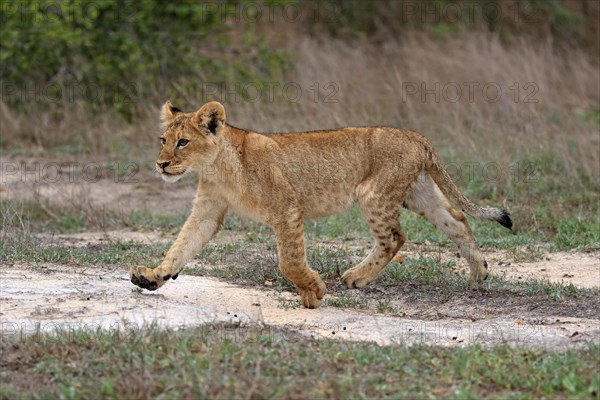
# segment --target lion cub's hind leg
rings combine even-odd
[[[471,229],[463,212],[454,209],[439,188],[428,174],[422,173],[414,185],[412,192],[405,201],[405,207],[419,214],[445,233],[458,247],[462,256],[466,259],[470,267],[470,272],[469,283],[472,284],[476,282],[485,280],[488,276],[487,263],[484,259],[474,239]]]
[[[346,271],[341,278],[342,282],[349,288],[359,288],[364,286],[376,279],[380,272],[391,260],[406,240],[406,236],[401,227],[399,221],[399,205],[390,200],[386,201],[382,198],[375,200],[371,200],[359,199],[362,212],[376,240],[376,244],[366,258],[358,265]]]

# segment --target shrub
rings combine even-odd
[[[135,112],[136,99],[160,91],[162,96],[182,84],[190,91],[189,84],[201,86],[202,79],[218,84],[239,79],[250,80],[264,80],[280,74],[289,66],[289,57],[284,53],[273,50],[249,29],[243,30],[240,46],[250,51],[237,51],[232,45],[232,34],[223,19],[235,5],[228,3],[208,5],[202,2],[188,0],[175,3],[150,0],[135,1],[99,0],[92,2],[65,1],[61,2],[29,1],[2,1],[0,32],[2,95],[4,101],[13,108],[21,111],[31,106],[32,102],[61,107],[79,99],[94,112],[100,106],[113,105],[122,115],[129,116]]]

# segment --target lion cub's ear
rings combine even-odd
[[[216,134],[216,130],[218,126],[223,124],[225,120],[225,111],[223,105],[218,102],[214,101],[205,104],[196,112],[195,117],[200,125],[208,129],[212,134]]]
[[[163,106],[161,112],[161,124],[163,128],[165,128],[174,120],[177,115],[178,114],[182,112],[181,110],[176,107],[172,106],[170,100],[167,100]]]

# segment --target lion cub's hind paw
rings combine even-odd
[[[478,284],[482,283],[487,280],[490,276],[489,272],[486,271],[488,270],[486,270],[474,276],[475,275],[470,275],[468,282],[469,286],[469,287],[474,288],[478,286]]]
[[[374,278],[365,274],[364,269],[354,267],[348,270],[342,275],[341,280],[346,287],[351,289],[356,288],[361,288],[365,286],[374,280]]]

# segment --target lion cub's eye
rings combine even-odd
[[[185,139],[180,139],[177,144],[178,147],[182,147],[186,146],[189,142],[189,140]]]
[[[160,137],[160,141],[162,145],[165,145],[166,141],[167,140],[163,137]]]

